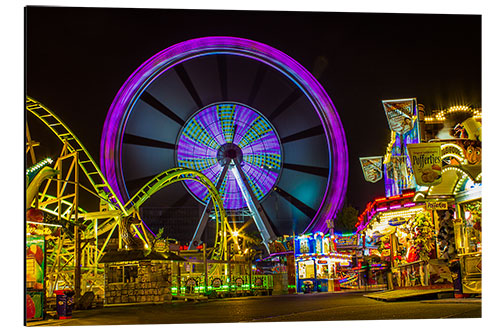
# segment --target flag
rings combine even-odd
[[[409,131],[413,128],[413,121],[417,114],[416,103],[416,99],[410,98],[411,99],[389,100],[382,101],[382,102],[388,121],[390,129],[395,132],[401,134],[407,133]]]
[[[366,181],[374,183],[378,182],[383,177],[382,164],[383,160],[383,156],[374,156],[370,157],[359,157],[365,179]]]

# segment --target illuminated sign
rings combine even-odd
[[[382,101],[383,106],[387,117],[390,129],[396,133],[403,134],[409,131],[413,128],[413,117],[416,113],[416,100],[412,98],[410,99],[396,100],[392,100]]]
[[[362,168],[364,176],[366,181],[374,183],[378,182],[379,180],[383,178],[383,169],[382,171],[383,163],[383,156],[376,156],[372,157],[361,157],[359,158]]]
[[[31,236],[27,237],[26,248],[26,287],[30,289],[43,290],[44,281],[45,277],[45,243],[44,236]]]
[[[308,239],[300,239],[300,253],[308,253],[310,252],[309,243]]]
[[[448,209],[448,205],[446,201],[443,201],[439,202],[426,202],[426,209],[429,210],[446,210]]]
[[[338,247],[339,246],[356,246],[357,244],[357,235],[352,235],[354,236],[345,236],[339,237],[336,239]]]
[[[409,144],[407,145],[413,170],[416,178],[416,183],[421,186],[433,186],[441,183],[442,166],[441,153],[441,143],[422,143],[420,144]]]
[[[391,219],[388,221],[389,225],[394,226],[398,226],[404,224],[406,221],[406,219],[402,217],[396,217],[392,219]]]
[[[167,244],[165,240],[161,239],[159,239],[154,245],[154,247],[155,251],[162,252],[166,251],[167,247]]]

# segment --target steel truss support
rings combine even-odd
[[[192,239],[189,245],[189,250],[193,250],[201,241],[201,237],[205,229],[210,216],[210,210],[212,209],[213,205],[212,201],[209,201],[206,206],[197,227]],[[219,191],[225,177],[227,173],[229,166],[228,164],[225,165],[219,177],[216,187],[217,191]]]
[[[240,164],[237,160],[232,160],[230,164],[230,170],[233,174],[242,193],[246,203],[248,207],[252,213],[252,216],[261,235],[264,244],[269,254],[270,252],[268,243],[276,239],[277,238],[265,213],[262,207],[253,192],[249,184],[247,179],[244,174]]]

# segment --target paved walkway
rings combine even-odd
[[[381,302],[365,296],[383,293],[381,292],[350,292],[316,293],[300,295],[251,296],[220,299],[200,302],[179,300],[171,303],[160,305],[144,305],[110,306],[89,310],[75,310],[72,319],[58,320],[55,311],[49,312],[46,320],[27,323],[27,326],[109,325],[157,323],[201,323],[218,322],[283,321],[323,320],[394,319],[451,318],[457,317],[474,318],[480,317],[481,299],[477,298],[461,299],[442,299],[419,301]]]
[[[447,289],[404,289],[392,290],[388,291],[376,292],[364,295],[366,297],[386,301],[395,301],[412,298],[421,297],[437,297],[441,294],[453,294],[453,289],[445,288]]]

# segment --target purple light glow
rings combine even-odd
[[[282,52],[270,46],[251,40],[233,37],[222,37],[217,36],[193,39],[179,43],[159,52],[141,65],[127,80],[120,89],[112,103],[105,121],[101,141],[101,168],[104,172],[107,180],[122,202],[128,196],[124,183],[122,168],[121,148],[124,129],[128,116],[137,100],[145,89],[161,74],[176,65],[193,58],[211,54],[229,54],[247,57],[268,65],[279,71],[293,81],[304,93],[314,107],[321,120],[326,135],[330,155],[328,184],[320,206],[321,207],[304,232],[315,231],[327,232],[326,220],[335,218],[337,212],[343,203],[347,184],[348,162],[347,149],[344,131],[340,119],[330,98],[319,83],[304,67]]]
[[[257,112],[243,105],[232,103],[219,103],[208,106],[196,113],[184,126],[179,137],[178,143],[177,162],[180,167],[187,167],[202,172],[216,185],[222,172],[222,166],[218,160],[218,153],[223,145],[237,142],[231,140],[235,138],[245,138],[246,145],[242,151],[242,169],[257,199],[262,200],[277,182],[281,165],[281,152],[280,145],[277,135],[270,124]],[[239,187],[232,173],[227,173],[224,182],[219,191],[226,209],[240,209],[247,206]],[[193,182],[186,182],[185,184],[190,192],[200,201],[205,204],[209,201],[207,189]],[[215,142],[217,142],[215,149],[211,145]],[[238,136],[233,134],[237,132]]]

